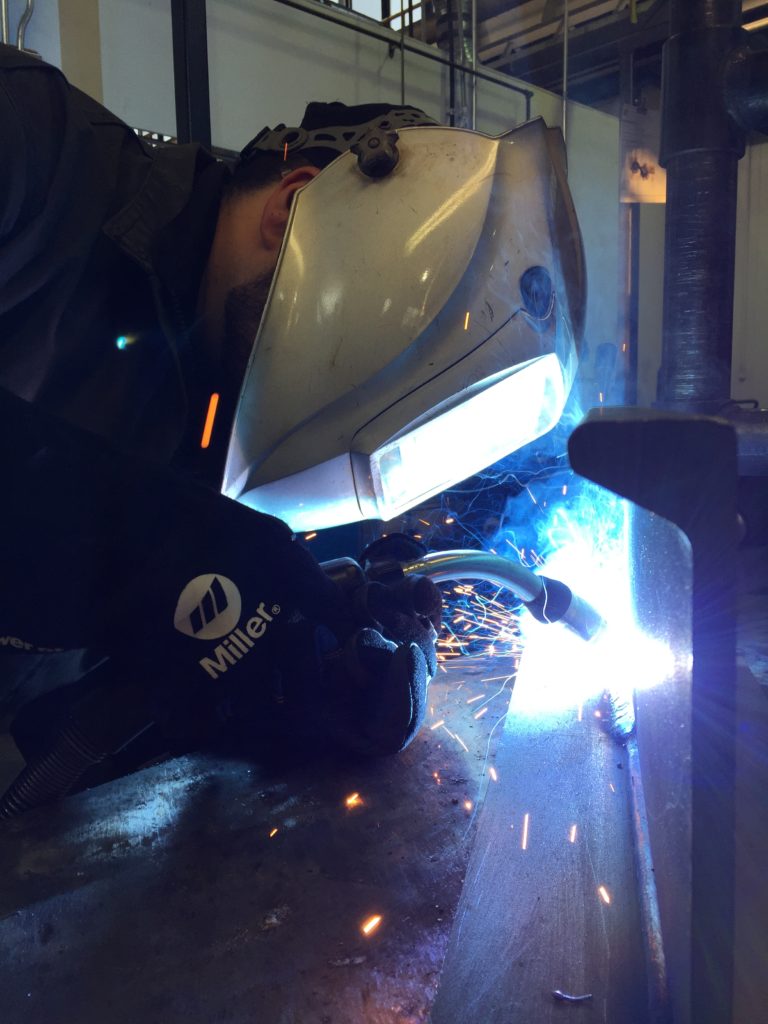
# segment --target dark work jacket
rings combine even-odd
[[[58,70],[12,48],[0,45],[0,386],[77,426],[105,437],[117,447],[167,464],[177,454],[186,432],[201,431],[214,368],[205,365],[193,333],[198,289],[214,232],[227,169],[199,145],[152,148],[110,112],[70,85]]]
[[[119,730],[125,702],[163,725],[164,735],[192,737],[253,707],[263,730],[277,698],[285,704],[287,665],[303,687],[317,656],[312,622],[321,622],[339,638],[352,629],[343,596],[283,523],[221,496],[217,483],[227,439],[227,416],[218,415],[212,445],[202,452],[200,439],[211,392],[220,390],[216,366],[206,364],[195,331],[195,305],[229,171],[198,145],[152,149],[110,113],[70,85],[59,71],[8,47],[0,46],[0,476],[0,704],[25,705],[13,732],[25,754],[45,746],[75,701],[100,696],[97,710],[88,704],[87,720],[116,729],[89,742],[110,751],[126,739]],[[75,685],[65,651],[86,650],[98,666]],[[178,610],[191,588],[199,594],[201,628],[191,628]],[[10,666],[36,658],[45,678],[41,686]],[[221,607],[222,580],[228,581],[227,604]],[[136,727],[128,714],[127,735]]]
[[[113,619],[113,634],[120,627],[110,609],[153,557],[153,542],[168,547],[198,499],[157,500],[159,482],[142,483],[141,464],[146,460],[165,466],[182,459],[185,439],[200,437],[208,396],[215,387],[215,369],[204,365],[194,334],[197,297],[228,171],[198,144],[152,148],[110,112],[72,86],[58,70],[15,49],[0,44],[0,418],[3,428],[0,457],[4,494],[0,499],[0,655],[0,703],[31,670],[18,667],[18,657],[55,649],[110,648],[103,638],[105,616]],[[179,551],[179,583],[201,545],[187,536]],[[70,426],[80,429],[84,446],[73,436],[60,434]],[[135,621],[125,623],[126,638],[136,637]],[[47,655],[44,675],[56,677],[49,668],[58,658]],[[13,395],[30,401],[29,414]],[[120,463],[126,452],[140,460]]]

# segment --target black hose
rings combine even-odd
[[[105,752],[97,750],[75,723],[70,723],[61,730],[51,749],[44,755],[27,765],[0,799],[0,819],[9,819],[34,807],[65,795],[76,783],[88,769],[102,761],[107,756]]]

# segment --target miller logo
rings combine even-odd
[[[242,599],[237,586],[228,578],[219,574],[204,574],[193,579],[184,588],[179,598],[174,616],[174,627],[185,635],[202,640],[225,638],[213,651],[210,657],[200,658],[199,665],[215,680],[254,648],[254,642],[265,634],[267,626],[280,611],[280,605],[273,605],[269,612],[262,601],[255,612],[244,624],[244,629],[238,626],[242,609]]]

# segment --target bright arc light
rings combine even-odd
[[[658,685],[673,674],[676,668],[674,654],[667,644],[644,634],[637,628],[632,609],[628,555],[628,505],[618,498],[588,484],[573,507],[558,506],[550,517],[545,545],[554,552],[543,567],[546,575],[565,582],[573,591],[595,607],[606,620],[606,627],[588,644],[566,629],[536,622],[530,615],[521,619],[526,641],[511,705],[512,713],[538,721],[539,725],[554,728],[563,714],[583,716],[582,705],[589,707],[606,690],[615,698],[624,698],[631,705],[633,692]]]

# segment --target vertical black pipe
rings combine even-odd
[[[660,405],[704,412],[716,412],[730,397],[736,213],[737,161],[744,153],[745,135],[728,114],[724,92],[724,77],[729,55],[741,37],[741,0],[671,0],[671,37],[664,46],[661,162],[667,169],[667,193],[662,358],[658,397]]]
[[[177,136],[181,143],[198,142],[210,147],[211,137],[206,8],[206,0],[171,0],[172,35]]]
[[[744,43],[740,0],[670,0],[671,35],[663,50],[661,163],[667,168],[667,190],[662,356],[658,401],[664,406],[706,413],[714,413],[730,399],[735,251],[737,166],[745,146],[745,134],[728,112],[724,81],[735,50]],[[691,691],[691,801],[689,947],[690,956],[689,1001],[685,1018],[696,1024],[726,1024],[733,1019],[735,820],[734,801],[735,757],[735,704],[734,643],[721,618],[711,618],[711,595],[699,591],[693,611],[695,659]],[[694,589],[702,571],[694,556]],[[723,522],[719,533],[732,531],[731,523]]]
[[[453,0],[447,0],[447,4],[446,11],[448,23],[448,36],[450,67],[449,70],[449,126],[455,126],[456,90],[455,47],[454,22],[454,5]]]

